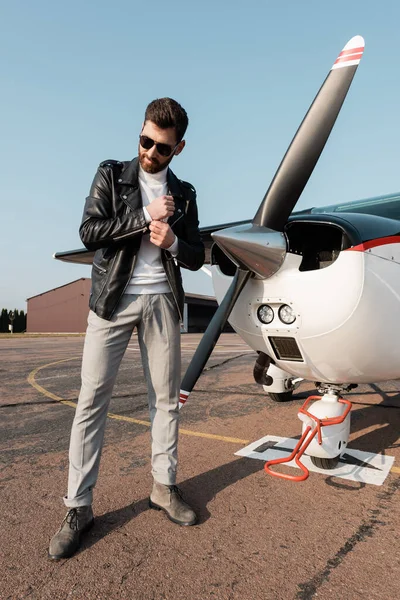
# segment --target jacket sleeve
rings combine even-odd
[[[199,270],[203,266],[205,258],[205,253],[204,244],[201,237],[199,229],[198,212],[196,200],[196,193],[192,187],[192,197],[188,203],[188,209],[185,218],[185,237],[178,237],[178,253],[175,258],[179,265],[193,271]]]
[[[96,250],[130,239],[147,230],[147,227],[142,207],[117,217],[113,217],[113,175],[111,167],[100,167],[99,167],[94,178],[89,195],[86,199],[82,221],[79,230],[81,240],[88,250]]]

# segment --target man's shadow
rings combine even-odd
[[[199,519],[198,524],[202,524],[210,518],[210,514],[207,508],[208,503],[221,491],[241,480],[263,469],[264,463],[258,460],[243,458],[238,459],[196,476],[179,484],[179,488],[184,496],[197,512]],[[90,534],[85,536],[81,550],[87,549],[112,532],[122,527],[127,523],[149,509],[148,496],[127,506],[95,518],[95,524]]]
[[[378,392],[382,397],[382,403],[366,406],[359,409],[353,406],[351,430],[353,433],[367,429],[374,425],[382,426],[362,435],[348,445],[360,450],[384,454],[387,449],[396,448],[400,429],[400,393],[390,397],[376,385],[370,385],[374,392]],[[198,525],[205,522],[211,517],[206,505],[221,491],[263,469],[264,465],[263,461],[245,458],[239,458],[209,471],[196,476],[179,484],[184,496],[195,509],[199,517]],[[94,528],[89,535],[85,536],[81,551],[87,549],[112,532],[122,527],[127,523],[149,509],[147,496],[125,507],[96,517]],[[309,395],[316,392],[311,389],[295,395],[295,400],[302,401]],[[351,394],[346,394],[346,398],[351,399]]]

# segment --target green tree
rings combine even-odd
[[[8,313],[7,309],[3,308],[0,315],[0,332],[2,332],[3,333],[8,331]]]
[[[24,311],[22,309],[19,313],[19,332],[25,332],[26,330],[26,315]]]
[[[23,332],[26,330],[26,315],[23,310],[17,311],[19,310],[15,309],[11,312],[14,312],[13,329],[14,333]],[[0,315],[0,333],[8,333],[10,321],[9,317],[10,309],[2,308]]]
[[[19,312],[17,309],[13,309],[14,316],[13,327],[13,332],[15,333],[19,331],[18,327],[19,319]]]
[[[26,316],[23,310],[19,311],[15,310],[14,331],[15,333],[24,332],[26,329]]]

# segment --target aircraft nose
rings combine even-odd
[[[286,244],[286,240],[284,234],[265,227],[259,226],[252,224],[246,224],[218,231],[212,234],[213,238],[224,251],[235,263],[238,267],[245,268],[253,272],[260,278],[265,279],[270,277],[277,272],[283,263],[287,251]]]

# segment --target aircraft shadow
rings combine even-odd
[[[239,458],[178,484],[184,496],[196,511],[199,517],[198,525],[207,521],[211,515],[206,506],[214,499],[217,494],[235,483],[263,469],[264,462],[245,458]],[[149,509],[148,496],[117,510],[95,517],[95,524],[90,534],[85,537],[79,553],[87,549],[112,532],[122,527],[127,523]]]
[[[391,449],[399,447],[400,443],[398,443],[400,427],[400,393],[393,395],[389,395],[375,384],[370,385],[374,392],[381,396],[382,400],[379,404],[373,404],[359,408],[353,407],[351,414],[351,433],[355,433],[369,428],[375,426],[376,430],[370,431],[350,442],[349,447],[364,451],[385,454],[385,451]]]

